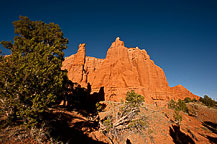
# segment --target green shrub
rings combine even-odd
[[[104,104],[102,104],[98,102],[96,104],[96,110],[97,112],[101,112],[105,109],[106,105]]]
[[[111,116],[109,116],[105,117],[105,119],[103,120],[103,124],[106,128],[106,132],[110,132],[108,131],[113,127],[112,118]]]
[[[177,107],[175,108],[179,111],[182,111],[188,113],[188,109],[185,102],[180,99],[179,99],[177,103]]]
[[[144,97],[136,93],[134,92],[136,91],[130,91],[132,92],[127,92],[126,98],[124,103],[121,104],[118,110],[116,110],[113,106],[112,114],[107,115],[105,118],[99,121],[100,128],[103,133],[106,137],[108,137],[112,144],[114,140],[122,139],[122,134],[125,130],[129,129],[132,131],[137,132],[142,130],[147,127],[146,117],[144,116],[139,116],[140,108],[140,107],[144,101]]]
[[[192,99],[188,97],[187,96],[184,100],[185,103],[193,102],[197,102],[198,101],[194,98]]]
[[[134,92],[136,91],[132,90],[131,92],[127,92],[126,99],[126,103],[133,107],[139,107],[142,103],[143,101],[144,103],[144,96],[140,95]]]
[[[186,103],[192,102],[191,98],[187,97],[184,99],[185,104]]]
[[[196,98],[194,98],[193,97],[192,102],[197,102]]]
[[[188,109],[185,103],[185,102],[180,99],[179,98],[178,102],[175,102],[173,99],[169,101],[168,106],[169,109],[173,109],[177,111],[182,111],[188,113]]]
[[[174,115],[173,116],[176,122],[180,125],[180,124],[182,120],[182,115],[179,114],[179,111],[175,110]]]
[[[168,103],[168,108],[171,109],[175,109],[176,107],[176,103],[172,98]]]
[[[207,106],[209,107],[213,107],[216,106],[216,101],[212,100],[211,98],[206,95],[205,94],[203,99],[202,97],[198,100]]]
[[[146,123],[143,119],[138,119],[134,120],[133,119],[130,123],[129,121],[128,127],[130,128],[141,127],[145,127],[147,125],[147,121]]]

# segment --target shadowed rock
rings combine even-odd
[[[179,126],[173,125],[174,126],[170,127],[170,135],[173,139],[174,143],[179,144],[195,144],[195,143],[190,136],[189,136],[182,132],[181,131]]]

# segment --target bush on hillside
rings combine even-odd
[[[99,121],[101,131],[105,134],[105,136],[109,138],[112,144],[113,144],[115,139],[117,141],[121,139],[121,134],[122,134],[124,130],[138,131],[142,130],[147,126],[146,123],[146,117],[138,117],[138,113],[140,112],[140,108],[142,104],[144,101],[144,97],[136,93],[134,92],[136,91],[130,91],[132,92],[127,92],[126,99],[126,100],[122,107],[120,107],[117,111],[115,108],[112,110],[113,114],[110,114],[108,115],[103,119]]]
[[[144,103],[144,96],[140,95],[134,92],[136,91],[132,90],[131,92],[127,92],[126,99],[126,103],[130,105],[132,107],[139,107],[142,103],[143,101]]]
[[[197,102],[197,100],[198,99],[194,98],[193,97],[192,102]]]
[[[181,111],[188,113],[188,109],[185,102],[180,99],[179,99],[177,103],[177,105],[176,110]]]
[[[180,115],[179,111],[175,110],[175,111],[173,116],[175,121],[179,126],[181,123],[182,119],[182,115]]]
[[[185,104],[186,103],[192,102],[191,98],[187,97],[184,99]]]
[[[173,109],[177,111],[182,111],[188,113],[189,110],[188,109],[185,102],[180,99],[179,98],[178,102],[175,102],[172,98],[168,103],[168,107],[169,109]]]
[[[187,96],[184,100],[185,103],[193,102],[197,102],[198,101],[194,98],[192,99],[188,97]]]
[[[171,109],[175,109],[176,107],[176,103],[172,98],[168,103],[168,108]]]
[[[212,99],[206,95],[205,94],[203,99],[202,97],[198,100],[207,106],[209,107],[213,107],[217,105],[215,104],[217,104],[215,100]]]

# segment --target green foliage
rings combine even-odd
[[[131,131],[140,132],[147,127],[146,117],[145,116],[141,116],[139,115],[140,109],[140,107],[144,101],[144,97],[136,93],[134,92],[136,91],[130,91],[132,92],[127,92],[125,103],[121,103],[119,109],[115,109],[115,107],[112,111],[112,114],[110,114],[104,119],[100,121],[99,120],[100,126],[100,128],[103,132],[111,141],[111,143],[115,143],[113,141],[113,139],[121,139],[121,133],[125,130],[130,129]]]
[[[188,113],[188,109],[185,102],[180,99],[179,99],[176,106],[176,110],[181,111]]]
[[[139,107],[142,103],[143,101],[144,103],[144,96],[140,95],[134,92],[136,91],[132,90],[131,92],[127,92],[126,99],[126,103],[133,107]]]
[[[125,100],[125,104],[121,107],[120,108],[120,112],[119,112],[122,116],[127,114],[128,113],[134,108],[139,109],[139,108],[142,104],[144,101],[144,96],[140,95],[134,92],[136,91],[132,90],[131,92],[127,92]],[[137,114],[138,114],[139,110],[134,113]]]
[[[108,116],[104,119],[103,124],[106,128],[106,131],[109,132],[109,131],[113,126],[112,120],[111,116]]]
[[[182,120],[182,115],[179,114],[179,111],[175,110],[174,115],[173,116],[176,122],[180,125],[180,124]]]
[[[196,102],[198,101],[194,98],[193,97],[192,102]]]
[[[6,41],[2,41],[1,44],[12,52],[11,56],[3,57],[1,55],[0,68],[0,99],[1,101],[0,106],[2,111],[10,118],[14,120],[19,119],[24,120],[28,125],[32,126],[36,125],[41,118],[41,114],[48,109],[51,104],[55,102],[56,98],[62,93],[63,79],[67,73],[61,70],[62,62],[64,58],[63,50],[67,48],[68,40],[62,36],[63,34],[60,28],[57,24],[51,23],[47,24],[41,21],[31,21],[28,17],[20,16],[18,21],[13,22],[14,27],[16,36],[14,38],[14,43]]]
[[[180,99],[179,98],[178,102],[175,102],[173,99],[169,101],[168,106],[169,109],[173,109],[177,111],[182,111],[188,113],[189,110],[188,109],[185,103],[185,102]]]
[[[203,99],[202,97],[198,100],[207,106],[209,107],[213,107],[217,105],[215,104],[217,104],[215,100],[212,99],[206,95],[205,94]]]
[[[187,96],[184,100],[185,103],[193,102],[197,102],[198,101],[194,98],[192,99],[188,97]]]
[[[188,103],[192,101],[191,98],[187,97],[184,99],[185,104],[186,103]]]
[[[101,112],[105,109],[106,105],[104,104],[102,104],[98,102],[96,104],[96,110],[97,112]]]
[[[146,122],[142,119],[135,119],[137,120],[133,120],[129,123],[128,127],[131,128],[139,127],[143,127],[147,126],[147,122]]]
[[[176,107],[176,103],[172,98],[168,103],[168,108],[171,109],[175,109]]]

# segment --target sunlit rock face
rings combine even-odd
[[[92,92],[99,91],[100,87],[104,87],[105,97],[106,100],[119,101],[124,100],[127,92],[128,91],[134,90],[145,97],[145,101],[149,103],[160,100],[183,99],[186,97],[194,98],[198,99],[198,96],[195,95],[182,86],[180,85],[173,87],[169,87],[168,83],[163,70],[153,62],[150,58],[145,49],[141,50],[138,47],[134,48],[129,48],[125,47],[124,42],[118,37],[108,50],[107,55],[105,59],[100,59],[92,57],[85,56],[85,44],[80,44],[79,47],[78,52],[75,54],[65,58],[62,69],[68,69],[68,77],[71,81],[79,84],[83,87],[86,87],[88,83],[91,85]]]

